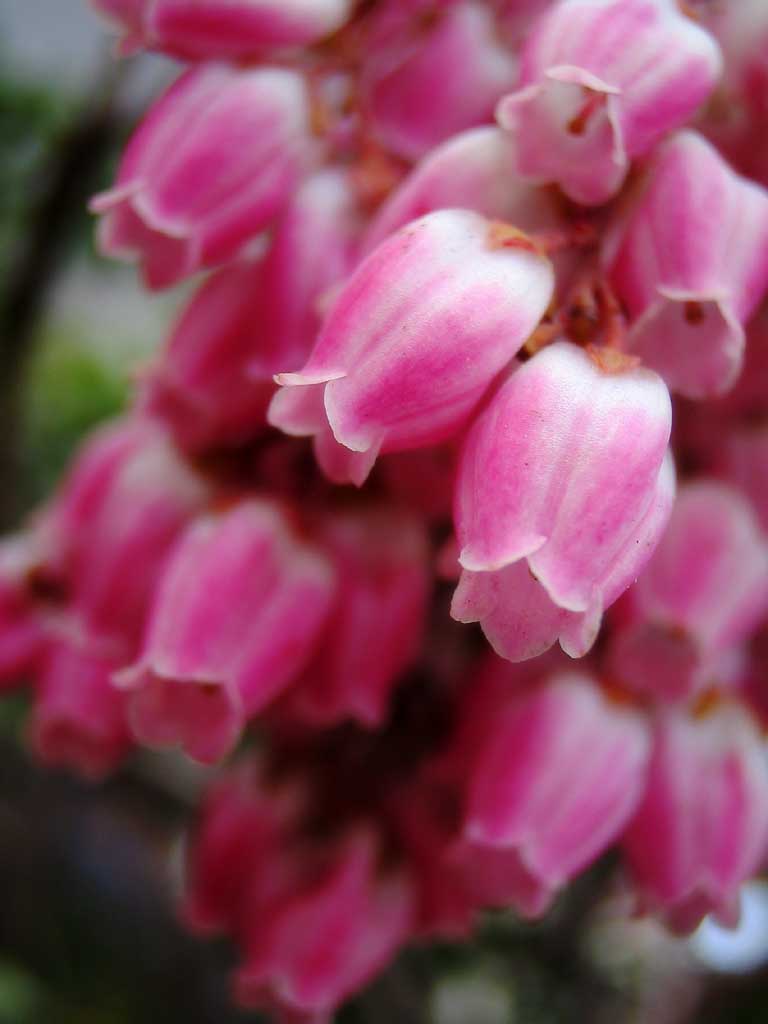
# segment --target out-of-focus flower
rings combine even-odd
[[[298,674],[310,655],[327,616],[335,585],[333,568],[321,554],[295,537],[278,505],[247,499],[223,514],[202,517],[185,532],[159,582],[140,660],[116,676],[119,685],[131,691],[129,706],[131,724],[139,740],[153,746],[180,744],[189,755],[205,763],[220,759],[234,746],[248,717],[268,703]]]
[[[697,716],[671,711],[659,713],[649,777],[644,798],[622,842],[642,906],[660,912],[673,928],[690,932],[708,912],[714,912],[722,921],[734,923],[738,918],[738,892],[740,884],[758,869],[768,845],[768,766],[763,742],[750,716],[736,705],[724,704]]]
[[[98,234],[101,250],[112,257],[139,259],[146,284],[151,288],[164,288],[205,267],[215,266],[233,258],[272,221],[290,199],[308,146],[308,100],[301,74],[288,69],[265,67],[250,69],[220,64],[204,64],[184,74],[152,108],[125,148],[114,187],[91,200],[91,210],[103,215]]]
[[[273,398],[269,421],[291,435],[314,435],[319,462],[332,480],[364,482],[379,453],[435,444],[459,432],[494,377],[515,354],[543,315],[552,294],[553,278],[551,265],[520,232],[467,211],[442,209],[403,227],[371,253],[352,275],[334,303],[308,362],[299,373],[280,373],[277,379],[285,387]]]
[[[672,417],[668,393],[660,377],[608,349],[589,353],[564,341],[543,349],[510,376],[472,428],[465,443],[457,484],[455,514],[462,572],[451,611],[460,622],[480,621],[496,652],[513,661],[538,656],[559,638],[564,651],[576,657],[583,655],[594,641],[603,611],[633,581],[653,551],[669,515],[674,493],[674,471],[665,459]]]
[[[165,421],[182,447],[194,451],[221,445],[242,443],[264,431],[266,410],[275,388],[272,375],[284,369],[299,369],[308,356],[321,321],[323,297],[332,286],[344,278],[351,264],[355,218],[347,175],[330,169],[308,178],[277,223],[269,249],[260,260],[243,262],[219,271],[201,286],[181,315],[156,366],[148,373],[143,386],[143,401],[149,413]]]
[[[618,628],[612,642],[612,670],[622,683],[641,693],[649,693],[661,699],[684,698],[718,680],[719,660],[733,648],[742,645],[768,612],[768,544],[746,499],[725,485],[705,480],[685,485],[679,493],[667,530],[640,578],[627,595],[624,624]]]
[[[101,779],[117,767],[133,746],[126,718],[125,697],[110,683],[114,665],[64,640],[51,643],[35,689],[33,709],[29,726],[30,742],[37,757],[48,765],[67,768],[93,780]]]

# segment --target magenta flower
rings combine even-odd
[[[605,243],[604,258],[612,284],[629,309],[631,324],[628,347],[664,376],[670,388],[692,398],[712,397],[730,389],[741,370],[744,352],[744,326],[768,289],[768,191],[734,173],[703,137],[685,131],[660,148],[648,172],[646,186],[614,226]]]
[[[480,621],[496,652],[514,661],[537,656],[559,638],[563,650],[575,657],[583,655],[593,643],[603,611],[633,581],[653,551],[669,514],[674,493],[674,472],[665,460],[672,416],[668,394],[660,377],[617,354],[589,353],[561,341],[543,350],[513,373],[475,423],[465,442],[457,483],[455,513],[462,574],[451,611],[460,622]]]
[[[261,232],[286,204],[295,185],[308,144],[306,91],[300,74],[281,68],[240,69],[222,64],[205,64],[184,74],[153,107],[131,139],[121,161],[115,186],[91,200],[91,210],[103,215],[98,238],[104,254],[140,260],[145,281],[150,288],[165,288],[204,267],[216,266],[237,256],[248,242]]]
[[[335,583],[332,567],[319,552],[297,540],[278,506],[255,500],[238,502],[229,512],[199,518],[182,537],[159,583],[139,660],[116,676],[118,685],[130,691],[129,713],[138,740],[154,747],[180,744],[189,755],[205,763],[219,760],[234,746],[248,717],[266,705],[287,686],[307,662],[328,613]]]
[[[768,771],[764,744],[751,718],[739,706],[727,704],[696,718],[670,711],[658,716],[654,748],[645,796],[624,838],[624,850],[644,908],[657,910],[676,930],[691,931],[709,911],[731,924],[738,920],[738,891],[741,883],[757,870],[768,848]]]
[[[307,363],[299,373],[280,373],[276,379],[285,388],[274,397],[268,419],[289,434],[314,436],[319,461],[331,479],[364,482],[379,453],[435,444],[459,432],[497,372],[514,356],[543,314],[552,295],[552,266],[520,233],[467,211],[443,209],[406,226],[385,241],[357,268],[336,299]]]
[[[675,0],[564,0],[542,16],[522,47],[519,90],[503,99],[498,108],[499,121],[516,137],[518,172],[540,182],[555,182],[575,201],[589,205],[605,203],[621,188],[632,159],[647,152],[662,136],[684,124],[710,94],[721,72],[721,56],[715,39],[681,12]]]

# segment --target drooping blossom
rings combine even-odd
[[[129,709],[132,727],[140,741],[152,746],[181,745],[189,755],[203,762],[217,761],[232,749],[249,717],[270,702],[304,668],[327,616],[334,589],[334,570],[320,552],[297,538],[278,505],[252,499],[237,503],[231,510],[198,518],[183,535],[159,582],[146,631],[143,650],[136,663],[118,674],[115,681],[130,692]]]
[[[735,383],[744,358],[744,326],[768,289],[768,191],[737,175],[710,144],[694,132],[682,132],[659,149],[648,171],[645,184],[605,238],[603,257],[612,285],[629,310],[631,327],[627,346],[662,375],[671,389],[693,399],[720,395]]]
[[[696,716],[670,710],[658,714],[648,781],[643,800],[624,838],[623,847],[639,896],[641,907],[659,912],[673,928],[684,932],[694,929],[706,914],[712,912],[728,924],[737,922],[739,885],[757,870],[768,848],[768,771],[764,744],[751,717],[736,704],[723,704]]]
[[[648,152],[664,135],[686,123],[709,95],[721,73],[721,56],[715,39],[694,21],[683,14],[675,0],[568,0],[551,6],[534,27],[522,47],[519,89],[502,100],[497,110],[500,124],[515,135],[518,172],[539,182],[556,182],[573,200],[588,205],[605,203],[620,190],[633,159]]]
[[[681,488],[664,537],[627,597],[623,620],[612,639],[612,669],[623,684],[665,700],[684,698],[716,682],[732,649],[741,646],[768,613],[768,539],[763,535],[748,501],[733,489],[708,479],[690,483]]]
[[[621,834],[641,799],[650,747],[649,731],[642,714],[607,700],[588,674],[563,672],[531,687],[516,689],[511,679],[506,696],[495,686],[495,714],[487,716],[472,759],[467,767],[467,798],[465,836],[469,843],[509,854],[509,863],[499,876],[505,898],[525,914],[540,915],[560,887],[587,866]]]
[[[339,28],[351,13],[352,0],[92,0],[96,7],[115,21],[124,33],[120,48],[127,54],[140,47],[158,50],[186,59],[242,58],[309,44]]]
[[[156,102],[126,146],[114,187],[91,200],[91,209],[102,216],[98,235],[101,251],[113,257],[139,260],[146,284],[151,288],[164,288],[199,270],[231,260],[272,221],[286,204],[294,188],[308,147],[308,99],[301,75],[293,70],[269,67],[243,68],[208,62],[187,72]]]
[[[484,3],[466,0],[436,6],[417,0],[416,4],[384,4],[373,16],[373,25],[366,41],[367,53],[361,84],[362,101],[376,136],[387,148],[408,159],[418,159],[434,146],[460,131],[490,121],[495,103],[515,83],[516,61],[496,32],[492,13]],[[440,103],[433,101],[437,90],[440,94]]]
[[[266,410],[275,388],[272,375],[284,369],[299,369],[309,354],[321,321],[322,303],[329,289],[344,278],[352,260],[355,219],[349,184],[345,173],[328,170],[309,177],[296,193],[276,226],[268,251],[259,259],[242,261],[217,272],[202,285],[182,313],[158,361],[143,381],[143,402],[149,413],[165,421],[182,447],[195,452],[220,445],[244,443],[264,430]]]
[[[662,379],[622,356],[600,350],[589,352],[560,341],[544,349],[512,373],[474,425],[465,442],[456,488],[455,517],[462,571],[451,612],[460,622],[480,621],[496,652],[513,661],[538,656],[559,638],[563,650],[575,657],[583,655],[593,643],[604,608],[632,583],[651,554],[667,521],[674,493],[674,472],[666,457],[672,410]]]
[[[336,299],[306,365],[297,373],[280,373],[277,379],[284,389],[273,398],[269,421],[290,434],[313,437],[321,466],[333,480],[363,483],[379,454],[437,443],[459,432],[494,377],[516,353],[544,313],[552,293],[552,265],[518,232],[468,211],[444,210],[425,215],[389,237],[357,267]]]
[[[121,763],[133,745],[126,714],[125,696],[112,686],[111,677],[114,665],[65,640],[50,643],[34,692],[34,703],[28,730],[32,749],[40,760],[47,765],[66,768],[92,780],[102,779]]]

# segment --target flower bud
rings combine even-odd
[[[691,398],[707,398],[730,389],[741,369],[744,355],[744,326],[768,289],[768,191],[734,173],[711,145],[692,131],[675,136],[656,153],[643,188],[607,237],[604,258],[613,287],[628,309],[631,323],[628,347],[663,376],[671,389]]]
[[[442,210],[416,220],[386,240],[357,268],[336,299],[308,361],[301,372],[279,374],[276,380],[285,387],[272,399],[269,421],[289,434],[314,435],[320,463],[332,479],[363,482],[379,453],[436,444],[460,430],[495,375],[516,354],[543,314],[553,293],[552,265],[517,230],[488,221],[470,211]]]
[[[646,790],[641,804],[625,836],[623,847],[638,891],[641,907],[661,912],[671,927],[683,932],[693,930],[707,913],[713,912],[726,923],[735,924],[738,919],[738,893],[740,885],[759,869],[768,841],[768,775],[764,745],[752,719],[738,706],[723,705],[697,718],[670,711],[659,715]]]
[[[294,71],[277,68],[242,69],[221,64],[204,64],[182,75],[149,112],[125,149],[114,188],[93,198],[90,209],[103,215],[97,236],[104,255],[139,259],[148,288],[164,288],[199,270],[232,260],[280,211],[293,191],[307,144],[307,98],[302,78]]]
[[[681,13],[675,0],[566,0],[555,5],[539,20],[525,43],[522,54],[519,90],[501,100],[497,113],[502,126],[512,131],[518,141],[517,166],[520,173],[540,182],[556,182],[575,201],[589,205],[605,203],[620,189],[632,159],[647,152],[662,136],[685,123],[711,92],[721,72],[721,56],[716,42],[705,30]]]
[[[542,350],[512,374],[473,426],[465,442],[457,480],[455,519],[463,571],[451,612],[460,621],[480,621],[497,653],[514,661],[538,655],[560,637],[561,646],[572,656],[583,656],[595,638],[603,609],[630,585],[654,549],[670,511],[674,493],[674,474],[670,460],[664,460],[672,422],[669,396],[660,377],[621,356],[586,352],[563,341]]]
[[[243,501],[224,514],[206,516],[193,523],[179,542],[158,585],[140,659],[115,677],[118,685],[132,691],[129,703],[130,722],[139,741],[151,746],[181,745],[191,758],[210,763],[224,756],[238,739],[246,720],[283,690],[305,665],[327,616],[334,589],[333,570],[324,558],[293,536],[279,508],[258,500]]]

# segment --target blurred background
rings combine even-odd
[[[104,263],[94,254],[86,197],[109,182],[120,147],[147,101],[175,72],[171,62],[146,55],[118,65],[112,60],[110,40],[84,0],[0,0],[0,523],[11,530],[55,483],[76,443],[91,426],[121,410],[133,374],[156,348],[180,295],[149,296],[140,290],[131,268]],[[258,1019],[232,1010],[227,996],[228,948],[194,941],[178,928],[173,910],[183,859],[183,834],[205,774],[176,757],[140,754],[109,784],[96,788],[41,770],[24,755],[25,698],[10,697],[0,702],[0,1024],[219,1024]],[[673,939],[652,923],[632,921],[614,885],[610,858],[572,888],[546,921],[526,927],[506,913],[490,917],[473,944],[413,949],[368,993],[341,1014],[343,1024],[640,1024],[768,1022],[768,885],[756,882],[746,889],[742,925],[731,934],[708,922],[691,940]]]

